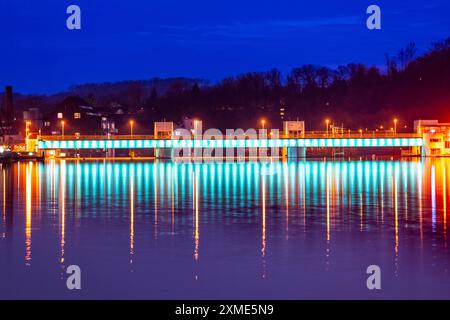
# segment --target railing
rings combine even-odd
[[[378,132],[350,132],[335,134],[319,131],[312,131],[310,132],[306,132],[302,138],[421,138],[423,135],[416,133],[404,133],[386,132],[382,133]],[[284,136],[282,137],[291,138]]]
[[[312,131],[310,132],[306,132],[303,136],[291,135],[290,136],[282,134],[279,137],[267,135],[267,139],[276,138],[293,138],[297,139],[308,138],[322,138],[326,139],[343,138],[416,138],[421,138],[423,135],[416,133],[401,133],[389,132],[385,133],[373,132],[368,132],[356,133],[354,132],[338,134],[334,133],[335,134],[319,131]],[[46,135],[44,136],[39,136],[37,140],[46,141],[82,140],[170,140],[172,138],[159,138],[155,139],[155,135],[77,135]],[[228,139],[228,136],[224,135],[224,139]],[[245,138],[259,138],[249,136]]]
[[[108,135],[110,136],[104,135],[63,135],[65,136],[59,135],[43,135],[38,137],[38,140],[45,141],[53,141],[76,140],[153,140],[155,136],[151,135]]]

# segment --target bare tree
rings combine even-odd
[[[409,42],[405,47],[405,48],[400,49],[399,53],[398,54],[398,59],[400,63],[402,69],[405,69],[408,65],[414,58],[416,54],[417,50],[416,46],[414,42]]]
[[[317,79],[319,83],[321,89],[324,89],[328,87],[330,83],[331,79],[331,75],[332,73],[330,69],[326,67],[321,67],[316,71]]]
[[[436,42],[432,43],[431,49],[434,51],[439,51],[446,50],[450,48],[450,36],[449,38]]]

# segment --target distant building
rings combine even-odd
[[[423,155],[428,156],[450,156],[450,123],[439,123],[438,120],[415,120],[414,123],[414,128],[415,132],[422,134],[424,139],[424,146]]]
[[[14,119],[13,98],[13,91],[12,86],[6,86],[5,89],[4,108],[3,112],[4,116],[4,120],[8,125],[12,125],[12,123]]]
[[[18,128],[14,125],[15,119],[14,115],[13,96],[13,90],[12,86],[5,86],[4,100],[0,109],[0,143],[10,145],[18,141],[22,138],[18,132]]]
[[[289,137],[295,137],[297,138],[304,137],[305,129],[305,122],[303,121],[283,121],[283,132],[284,136]]]
[[[154,134],[155,138],[160,139],[171,139],[174,131],[174,127],[173,122],[155,122],[154,125]]]
[[[116,134],[117,132],[115,121],[111,118],[107,112],[88,105],[84,100],[78,97],[68,97],[50,113],[45,116],[43,121],[42,134],[51,135],[60,135],[64,130],[64,134],[69,135],[95,135]]]
[[[111,118],[104,116],[103,115],[101,122],[101,128],[103,133],[106,134],[117,134],[118,132],[118,130],[115,125],[115,120]]]
[[[26,124],[26,122],[30,122],[30,130],[32,131],[36,131],[42,128],[44,123],[43,122],[43,116],[41,110],[38,108],[30,108],[24,111],[23,112],[23,120]]]

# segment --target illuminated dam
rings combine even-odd
[[[307,148],[332,148],[336,149],[353,148],[408,148],[410,155],[419,155],[424,142],[423,138],[416,134],[405,134],[387,137],[361,134],[344,137],[319,137],[312,135],[306,135],[300,138],[281,138],[215,139],[179,139],[175,138],[167,139],[159,139],[152,136],[77,136],[68,136],[64,137],[58,136],[39,136],[36,142],[38,150],[46,152],[85,150],[114,150],[125,149],[134,150],[145,149],[149,150],[154,149],[156,157],[160,154],[167,158],[175,151],[192,152],[198,154],[204,154],[197,151],[214,150],[225,154],[229,151],[242,150],[257,150],[264,149],[281,150],[281,155],[292,157],[304,157]]]

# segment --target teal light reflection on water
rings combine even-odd
[[[393,147],[404,147],[423,146],[423,138],[318,138],[307,138],[305,139],[259,139],[237,140],[211,140],[207,139],[201,140],[137,140],[133,139],[127,140],[72,140],[38,141],[38,147],[43,150],[50,149],[101,149],[106,148],[120,149],[165,148],[235,148],[254,147],[258,148],[273,147],[281,148],[286,146],[295,147]]]
[[[135,297],[155,297],[169,287],[166,297],[220,297],[225,292],[228,297],[264,298],[278,292],[277,298],[315,297],[307,292],[319,292],[332,299],[334,291],[348,297],[358,297],[365,292],[351,282],[355,271],[374,263],[382,265],[383,273],[396,289],[385,289],[388,297],[423,297],[424,292],[431,296],[441,297],[447,293],[449,258],[447,230],[447,211],[450,165],[450,159],[426,159],[410,161],[306,161],[300,162],[197,164],[138,162],[115,162],[49,161],[42,164],[21,163],[1,168],[0,198],[3,202],[0,246],[16,253],[0,263],[3,275],[2,282],[18,285],[33,293],[34,283],[21,283],[21,268],[32,268],[39,278],[46,278],[57,265],[58,274],[64,266],[79,260],[93,276],[87,285],[97,287],[100,297],[112,297],[115,293],[95,282],[105,270]],[[308,280],[325,278],[330,287],[321,291],[323,283]],[[411,285],[419,285],[425,289],[417,293],[407,289]],[[343,281],[350,283],[343,290],[339,283]],[[243,285],[236,293],[236,282]],[[303,283],[306,290],[301,289],[297,283]],[[4,276],[13,271],[14,277]]]

